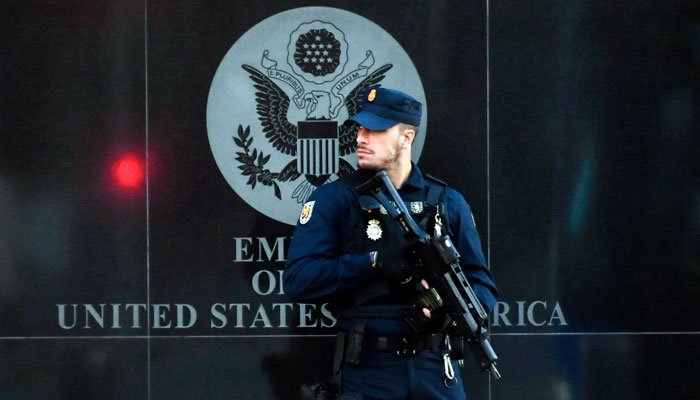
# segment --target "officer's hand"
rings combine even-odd
[[[404,248],[398,247],[393,247],[377,251],[377,259],[376,268],[379,274],[392,283],[401,284],[407,284],[413,279],[410,270],[410,263],[404,253]]]

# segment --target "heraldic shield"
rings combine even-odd
[[[338,125],[337,121],[320,120],[320,121],[307,120],[298,122],[297,158],[297,169],[300,173],[318,176],[334,174],[338,173],[339,169],[339,164],[338,160],[339,156]]]

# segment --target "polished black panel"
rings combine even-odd
[[[148,32],[149,144],[151,173],[149,205],[150,219],[150,285],[152,302],[170,305],[172,311],[166,309],[161,328],[154,328],[154,334],[329,334],[331,321],[318,307],[291,303],[280,286],[285,255],[294,227],[266,217],[232,190],[212,155],[212,145],[207,129],[207,110],[212,81],[225,56],[240,37],[271,15],[301,6],[294,2],[242,9],[234,4],[199,6],[169,2],[149,2]],[[401,13],[406,19],[394,18],[393,9],[372,4],[356,5],[340,2],[337,6],[377,23],[401,45],[420,73],[429,103],[430,117],[424,133],[428,137],[420,161],[424,168],[445,179],[467,196],[476,214],[485,222],[486,206],[486,74],[485,7],[477,5],[429,5],[418,2],[406,5]],[[193,322],[186,330],[170,329],[178,323],[169,316],[177,303],[196,310],[197,318],[182,322],[183,326]],[[428,23],[454,27],[450,30],[430,30],[424,35],[413,35],[405,29],[406,22],[421,25]],[[233,125],[225,145],[231,160],[238,150],[233,139],[239,134]],[[247,62],[260,70],[259,59],[265,49],[265,37],[258,37],[260,52]],[[469,158],[458,152],[443,152],[443,148],[461,148],[469,151]],[[281,156],[276,149],[262,150],[274,160]],[[273,189],[260,183],[254,190],[263,193]],[[374,48],[370,43],[350,43],[350,46]],[[253,125],[254,149],[263,135],[257,136]],[[243,80],[241,86],[252,86],[253,81]],[[249,120],[245,125],[257,122],[254,114]],[[378,61],[384,55],[375,50]],[[254,102],[252,90],[249,102]],[[311,89],[315,85],[304,82]]]
[[[116,325],[101,307],[112,310],[111,304],[146,303],[146,235],[145,134],[144,23],[143,8],[137,4],[114,4],[106,2],[11,2],[3,7],[2,64],[2,120],[0,178],[0,314],[0,336],[86,335],[130,335],[144,331],[109,329]],[[85,303],[100,311],[101,325],[85,321]],[[64,324],[59,323],[59,304],[67,306]],[[78,321],[72,320],[74,303]]]
[[[698,101],[698,20],[689,1],[640,6],[577,1],[562,5],[540,2],[519,5],[500,3],[492,5],[491,42],[491,149],[491,265],[501,279],[502,299],[514,310],[519,302],[547,301],[550,312],[558,301],[568,325],[524,324],[522,330],[538,332],[553,329],[579,332],[618,331],[698,331],[700,322],[694,317],[700,295],[698,275],[700,238]]]
[[[333,346],[334,337],[265,337],[235,337],[215,338],[182,339],[170,338],[152,339],[152,398],[211,398],[224,397],[251,400],[269,398],[291,399],[297,398],[301,384],[329,378],[333,352],[327,350]]]
[[[524,335],[494,336],[493,343],[500,351],[501,361],[498,366],[504,377],[491,385],[491,398],[498,399],[640,399],[690,399],[696,396],[699,386],[694,372],[699,367],[698,356],[699,343],[697,334],[692,335],[590,334],[586,335]]]
[[[3,399],[13,400],[32,399],[146,399],[148,390],[147,344],[145,339],[122,338],[112,339],[68,339],[54,338],[38,340],[1,340],[0,345],[0,355],[3,365],[0,371],[0,385]]]

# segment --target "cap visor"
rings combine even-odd
[[[383,131],[397,124],[401,121],[397,121],[381,117],[371,113],[363,111],[355,115],[348,119],[348,121],[354,121],[359,124],[370,130],[375,131]]]

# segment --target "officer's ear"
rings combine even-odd
[[[408,148],[409,145],[412,145],[414,138],[415,140],[416,133],[414,129],[410,128],[407,128],[403,130],[402,135],[402,148]]]
[[[416,137],[416,133],[417,132],[412,129],[405,129],[407,130],[403,131],[404,135],[404,142],[406,146],[414,144],[413,143],[413,139],[417,138]]]

